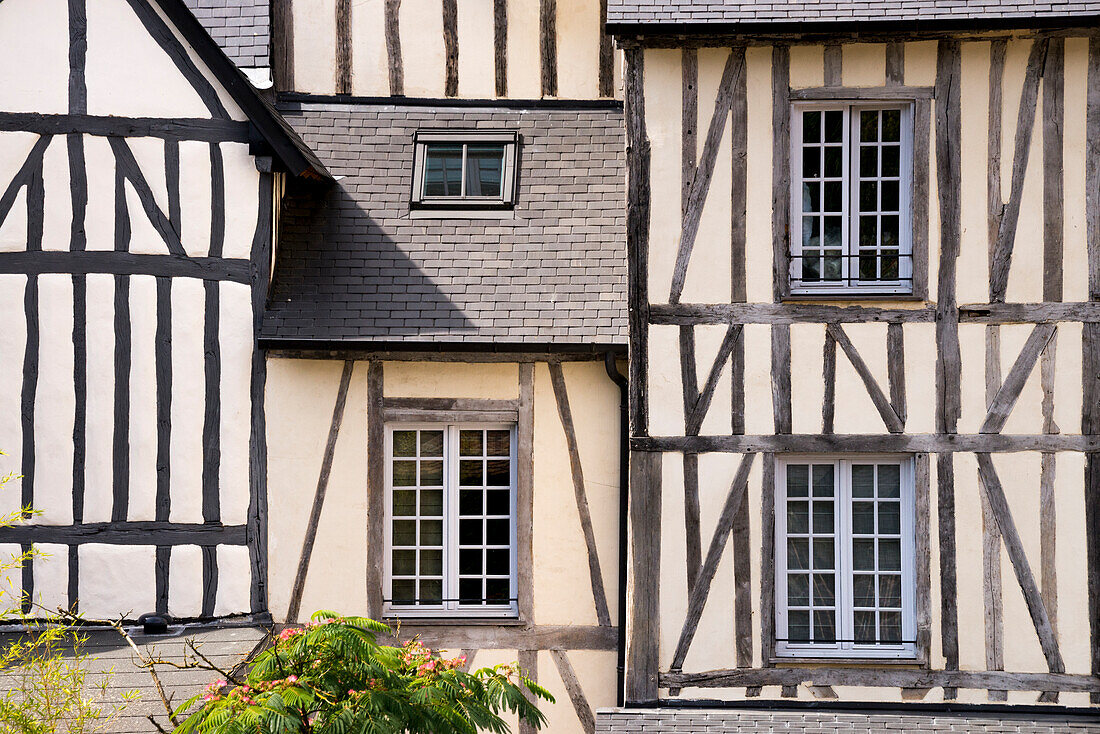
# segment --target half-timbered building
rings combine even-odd
[[[1100,357],[1100,44],[1097,3],[851,2],[706,3],[611,0],[607,24],[625,53],[630,337],[630,615],[628,623],[627,707],[600,712],[599,731],[931,731],[1094,731],[1100,692]]]

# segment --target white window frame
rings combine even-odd
[[[510,131],[461,130],[457,131],[418,131],[414,137],[414,168],[412,182],[411,205],[413,209],[493,209],[510,208],[514,205],[518,140],[517,133]],[[457,196],[427,196],[424,192],[428,144],[440,144],[461,145],[463,149],[462,171],[460,181],[464,193],[466,185],[466,150],[469,145],[492,144],[502,144],[504,149],[501,182],[501,192],[499,196],[468,196],[464,194]]]
[[[385,511],[384,616],[406,618],[468,618],[513,619],[518,617],[517,468],[516,424],[502,423],[439,422],[417,423],[396,422],[385,425]],[[510,523],[509,604],[486,607],[461,606],[458,600],[459,562],[458,462],[459,458],[459,433],[464,430],[509,430],[510,468]],[[436,608],[417,605],[400,605],[392,603],[393,519],[393,432],[404,430],[444,430],[443,495],[443,597],[447,601]]]
[[[835,296],[910,295],[914,294],[913,179],[913,156],[914,102],[909,100],[838,100],[822,102],[792,102],[790,128],[790,263],[789,272],[790,294],[802,296]],[[854,142],[859,136],[859,111],[901,108],[899,212],[899,280],[883,282],[858,282],[857,256],[859,249],[853,224],[858,216],[857,205],[860,178],[853,173],[858,169],[859,144]],[[839,281],[802,283],[802,199],[803,111],[838,111],[845,114],[843,145],[847,153],[843,159],[844,195],[842,229],[842,277]]]
[[[774,511],[775,537],[775,656],[781,658],[856,658],[918,660],[919,652],[916,642],[916,597],[915,478],[914,461],[912,455],[881,455],[843,454],[839,455],[794,455],[782,457],[777,463]],[[852,513],[851,470],[852,464],[895,463],[900,464],[902,643],[854,644],[854,596],[852,577]],[[838,641],[834,643],[787,643],[787,513],[786,509],[787,469],[790,464],[834,465],[834,522],[836,630]]]

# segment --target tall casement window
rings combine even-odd
[[[913,469],[910,457],[795,457],[780,461],[776,491],[776,654],[781,657],[851,657],[912,658],[917,656],[915,637],[915,554]]]
[[[389,425],[386,430],[387,536],[387,580],[386,611],[397,616],[472,616],[505,617],[517,615],[516,570],[516,474],[514,425],[429,425]]]
[[[419,131],[415,137],[415,153],[412,197],[412,209],[431,210],[507,209],[512,207],[514,200],[517,136],[514,132],[486,131],[459,131],[437,132]]]
[[[791,293],[814,295],[877,295],[913,293],[912,196],[912,106],[908,104],[835,104],[794,105],[792,125],[792,148]]]

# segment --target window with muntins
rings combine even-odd
[[[835,104],[794,105],[792,125],[792,153],[791,293],[817,295],[865,294],[870,295],[908,294],[913,292],[913,263],[911,209],[912,167],[912,106],[908,104]]]
[[[792,458],[782,461],[776,479],[776,655],[782,657],[852,657],[915,658],[914,501],[912,460],[907,457],[859,457]]]
[[[416,134],[412,202],[413,208],[430,209],[487,209],[512,207],[514,201],[515,158],[517,137],[515,133],[490,131],[422,132]]]
[[[387,611],[398,616],[515,616],[517,612],[515,500],[516,484],[514,426],[502,425],[433,425],[387,425],[386,438],[387,466]]]

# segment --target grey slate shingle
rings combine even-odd
[[[998,20],[1023,17],[1046,18],[1090,17],[1100,15],[1100,2],[1076,0],[736,0],[608,0],[607,22],[611,24],[746,23],[833,22],[839,23],[864,22]]]
[[[285,117],[340,181],[319,197],[315,191],[290,194],[282,210],[277,260],[270,302],[261,331],[262,339],[591,344],[626,343],[625,146],[622,110],[424,108],[415,106],[306,104],[282,110]],[[450,127],[516,130],[521,136],[516,219],[410,219],[408,204],[412,179],[413,135],[417,129]]]
[[[269,67],[270,23],[269,0],[185,0],[186,4],[214,39],[238,66],[244,68]]]

